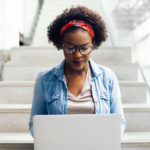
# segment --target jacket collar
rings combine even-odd
[[[66,79],[64,74],[64,70],[65,58],[61,63],[60,65],[56,66],[53,72],[55,76],[56,75],[57,76],[59,80],[62,80],[66,82]]]
[[[97,65],[92,59],[89,59],[90,65],[91,65],[91,69],[93,74],[93,78],[98,76],[101,75],[102,71],[100,67],[98,67],[98,63]]]
[[[66,83],[66,79],[64,74],[64,70],[65,58],[61,63],[60,65],[56,66],[53,72],[59,79],[65,81]],[[95,62],[91,59],[89,59],[89,61],[93,75],[93,78],[99,76],[102,72],[102,71]]]

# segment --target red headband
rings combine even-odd
[[[94,32],[91,25],[90,25],[84,21],[80,20],[74,20],[70,21],[61,28],[60,32],[60,36],[62,36],[66,29],[67,29],[71,26],[77,26],[82,28],[86,30],[90,33],[93,38],[95,37]]]

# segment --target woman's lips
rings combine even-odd
[[[71,62],[76,65],[81,65],[83,62],[84,61],[78,60],[79,61],[76,60]]]

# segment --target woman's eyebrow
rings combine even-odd
[[[91,42],[86,42],[88,43],[85,43],[81,45],[78,46],[83,46],[89,44]],[[73,43],[65,41],[62,42],[68,43],[72,45],[75,45]]]

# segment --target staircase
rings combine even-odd
[[[52,45],[48,46],[48,44],[43,42],[47,41],[46,37],[38,41],[38,36],[34,38],[34,46],[30,47],[16,47],[11,50],[11,61],[5,64],[4,71],[4,81],[0,81],[0,150],[33,150],[33,139],[30,134],[28,128],[29,116],[31,108],[32,99],[33,95],[33,88],[35,79],[38,73],[39,72],[47,68],[49,68],[59,63],[63,60],[63,55],[62,51],[57,51]],[[123,135],[121,140],[122,150],[150,150],[150,101],[149,96],[147,90],[147,85],[144,81],[142,77],[140,72],[138,63],[132,61],[131,53],[131,49],[127,47],[114,47],[106,45],[92,52],[92,58],[98,63],[110,67],[116,74],[119,80],[120,87],[122,96],[123,107],[127,123],[126,129]],[[45,1],[41,15],[44,15],[44,7],[50,7],[48,0]],[[61,9],[61,5],[56,1],[55,5],[60,5]],[[39,31],[37,31],[39,27],[37,25],[36,36]],[[51,13],[54,13],[54,5]],[[67,0],[63,0],[64,3]],[[41,16],[39,20],[40,23]],[[44,32],[42,30],[41,34]],[[70,2],[69,0],[66,2]]]
[[[63,60],[63,55],[62,51],[58,51],[52,48],[46,47],[22,47],[18,48],[12,48],[11,61],[5,64],[4,71],[4,81],[0,81],[0,99],[1,97],[0,106],[0,150],[5,149],[9,150],[13,147],[15,150],[18,149],[33,149],[33,140],[29,132],[28,127],[29,116],[31,107],[33,92],[34,81],[36,77],[38,72],[42,70],[53,66],[59,63]],[[130,48],[116,47],[117,48],[109,47],[103,47],[98,50],[93,51],[92,58],[98,63],[112,68],[118,77],[122,95],[123,106],[125,114],[127,121],[127,125],[125,133],[122,137],[122,150],[129,150],[133,149],[140,150],[146,150],[150,149],[150,125],[149,121],[150,115],[150,106],[148,100],[147,86],[140,75],[138,64],[131,61],[131,52]]]

